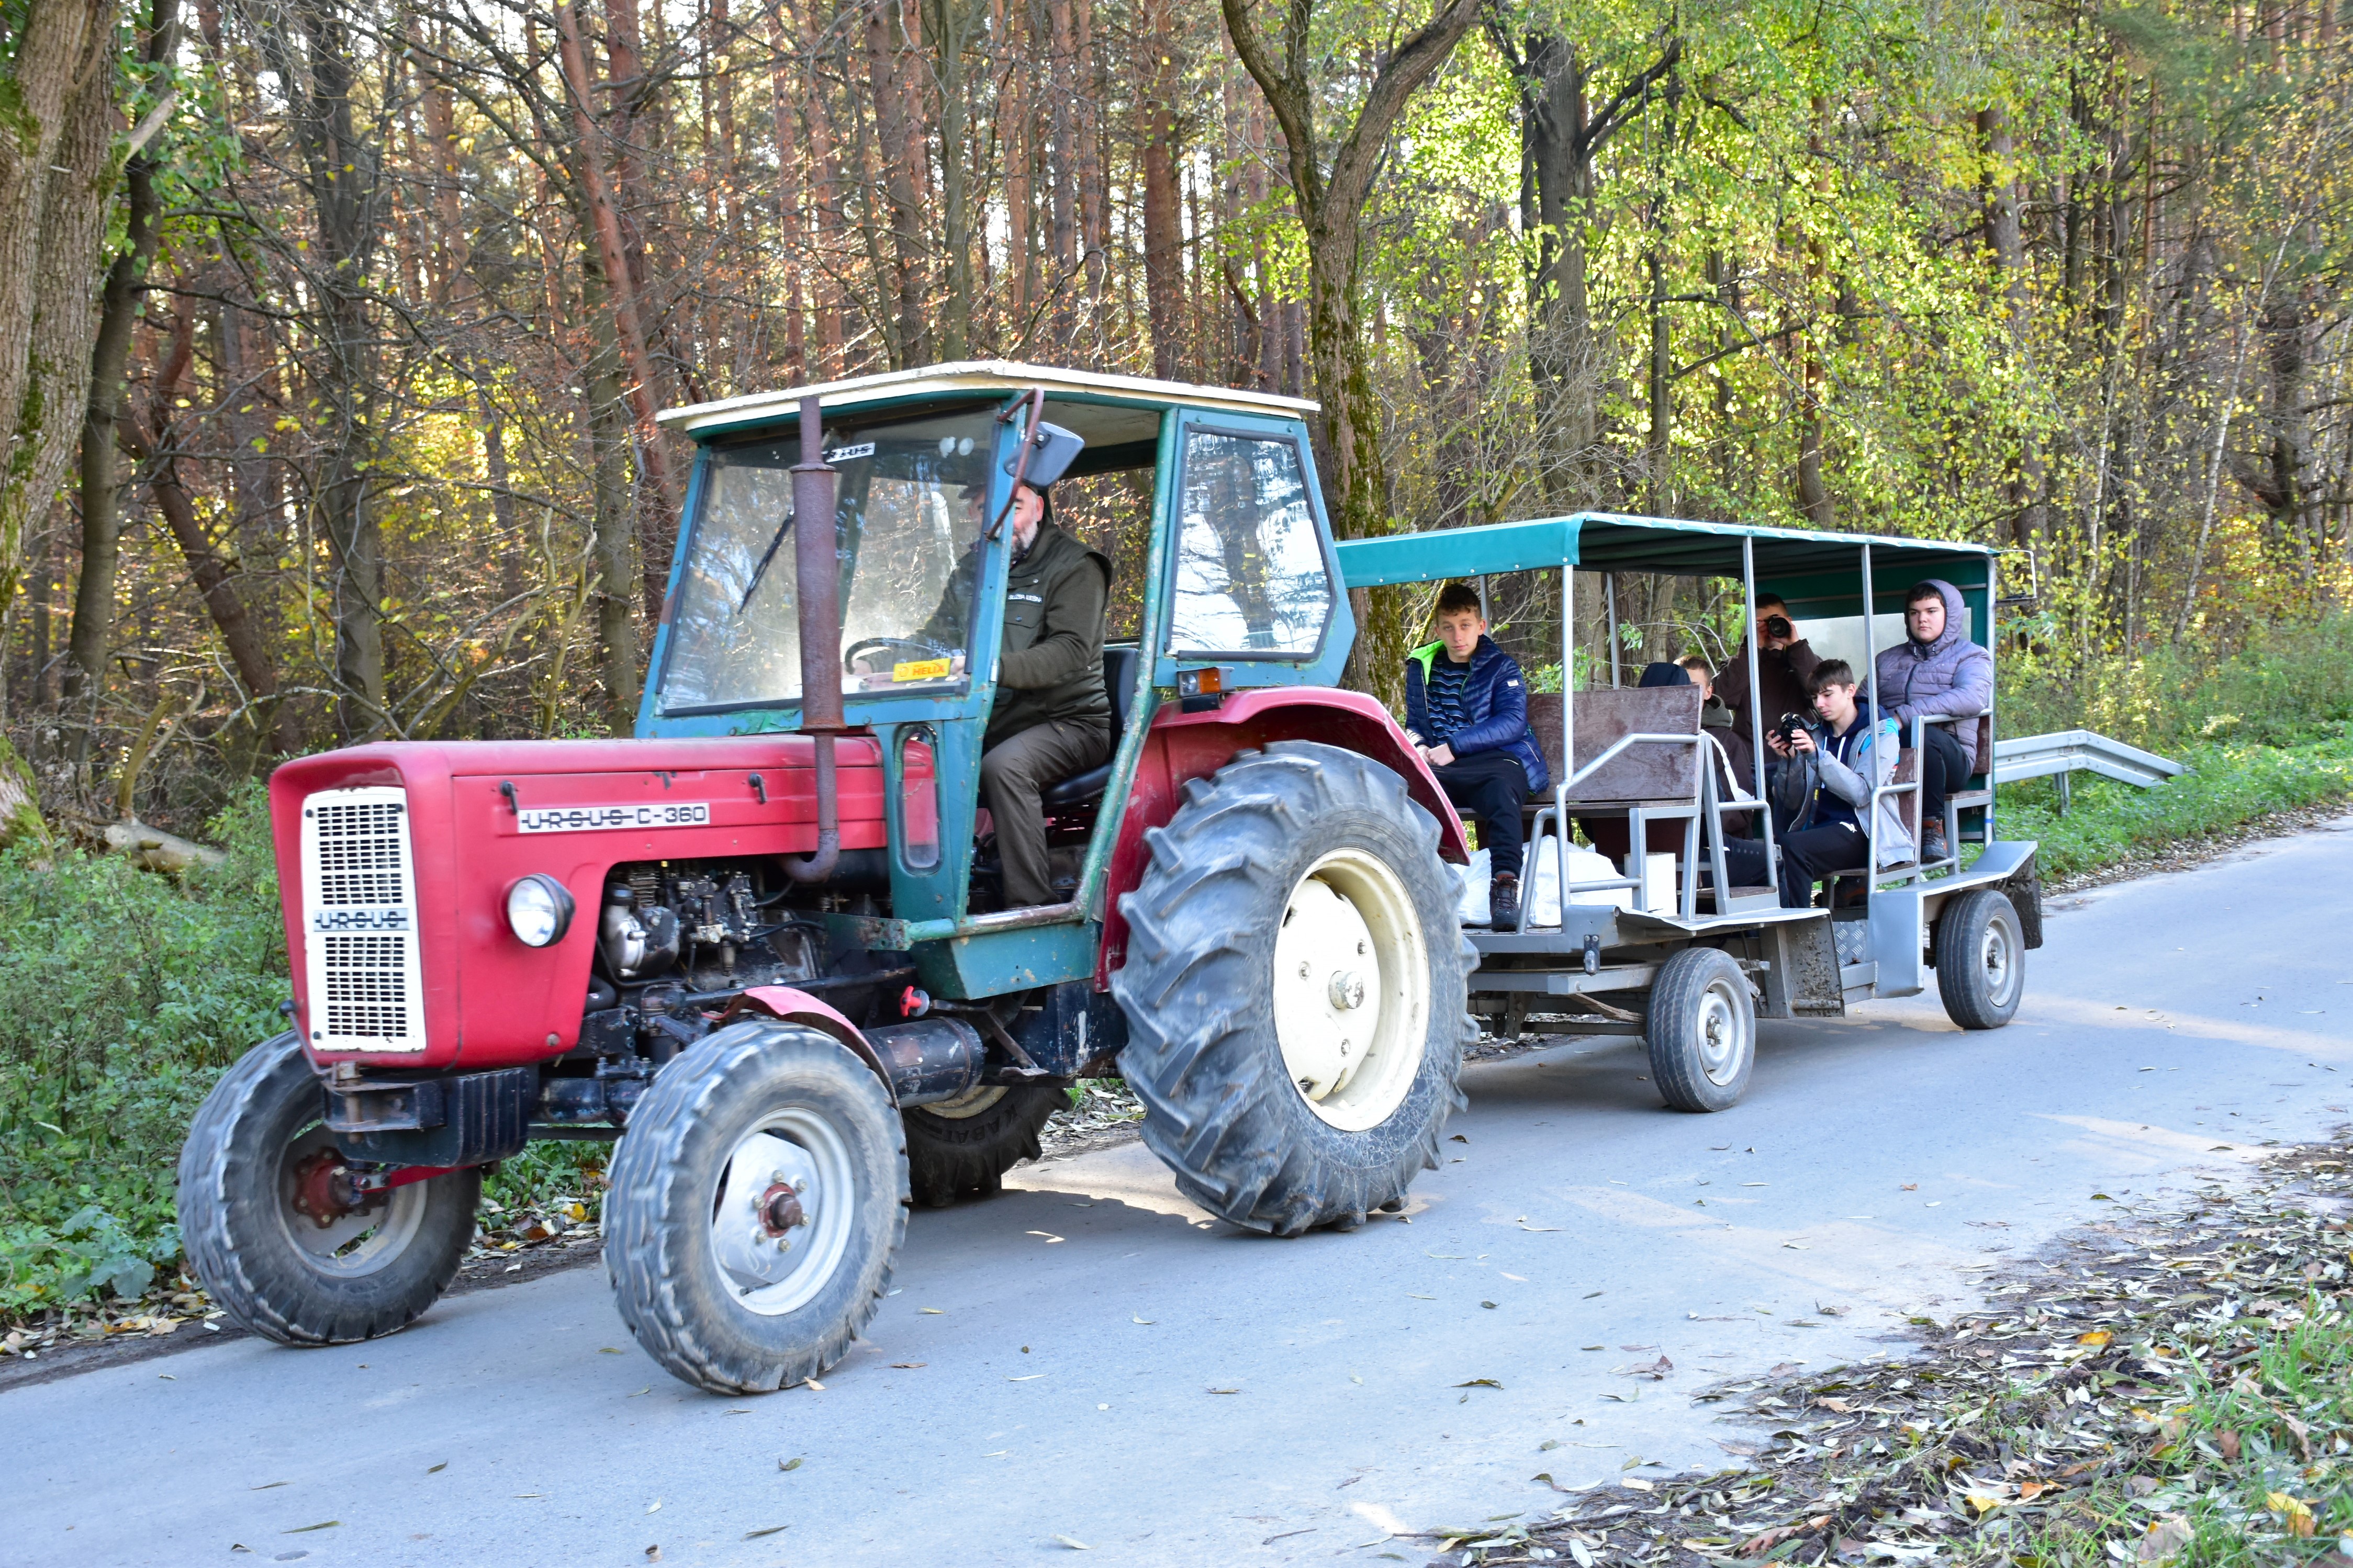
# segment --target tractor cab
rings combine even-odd
[[[640,737],[752,735],[811,730],[799,623],[809,571],[795,571],[795,469],[803,463],[803,411],[816,401],[818,461],[832,471],[839,660],[830,659],[819,701],[838,701],[836,731],[873,737],[890,847],[882,864],[867,861],[837,910],[881,922],[849,928],[869,945],[915,952],[944,994],[981,994],[1018,969],[1029,984],[1093,973],[1105,877],[1150,721],[1165,697],[1335,684],[1353,637],[1303,418],[1314,406],[1295,399],[1038,367],[955,364],[676,410],[660,416],[698,446],[685,520],[637,728]],[[1018,476],[1096,503],[1060,510],[1074,531],[1098,533],[1116,563],[1103,670],[1113,745],[1109,759],[1046,790],[1060,901],[1046,907],[1005,910],[986,861],[975,879],[980,754],[993,703],[1006,616],[1029,610],[1008,603],[1009,508]]]

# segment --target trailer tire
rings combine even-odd
[[[1964,1030],[1989,1030],[2005,1026],[2016,1013],[2023,995],[2025,943],[2023,925],[2014,904],[2000,889],[1981,888],[1960,894],[1947,904],[1939,915],[1934,942],[1939,994],[1950,1019]]]
[[[1462,1053],[1477,1034],[1467,1009],[1467,975],[1477,956],[1461,931],[1454,879],[1438,855],[1438,826],[1388,766],[1321,742],[1283,742],[1240,756],[1210,778],[1190,780],[1173,819],[1144,835],[1151,857],[1136,889],[1119,901],[1130,929],[1125,962],[1111,982],[1130,1026],[1121,1070],[1146,1110],[1140,1133],[1188,1197],[1233,1225],[1288,1237],[1325,1224],[1353,1228],[1371,1211],[1398,1205],[1419,1170],[1434,1167],[1444,1121],[1465,1101],[1457,1085]]]
[[[481,1177],[479,1168],[456,1171],[394,1189],[360,1206],[318,1219],[320,1201],[339,1202],[340,1154],[322,1121],[325,1099],[296,1035],[289,1032],[253,1047],[216,1084],[192,1122],[179,1160],[177,1202],[184,1247],[196,1277],[231,1322],[282,1344],[310,1346],[353,1342],[395,1332],[425,1312],[453,1280],[473,1233]]]
[[[662,1068],[633,1113],[613,1159],[604,1214],[604,1257],[620,1315],[643,1349],[681,1381],[725,1395],[772,1392],[821,1373],[839,1360],[887,1293],[896,1252],[904,1237],[908,1194],[903,1127],[877,1073],[837,1040],[802,1026],[754,1017],[711,1033]]]
[[[941,1104],[907,1109],[903,1115],[911,1191],[914,1203],[928,1208],[946,1207],[964,1197],[985,1198],[998,1194],[1003,1174],[1023,1160],[1042,1158],[1039,1135],[1055,1110],[1069,1103],[1065,1091],[1051,1087],[991,1086]]]
[[[1653,1079],[1667,1107],[1682,1111],[1710,1112],[1730,1109],[1744,1094],[1754,1067],[1757,1025],[1749,983],[1736,963],[1719,949],[1692,946],[1669,956],[1652,986],[1645,1033]]]

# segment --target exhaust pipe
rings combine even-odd
[[[953,1100],[976,1086],[985,1063],[987,1046],[977,1030],[961,1019],[934,1016],[869,1030],[866,1037],[881,1059],[901,1108]]]
[[[802,733],[814,737],[818,837],[816,852],[806,859],[788,856],[783,862],[787,875],[795,883],[817,883],[829,879],[840,856],[836,740],[844,728],[841,683],[839,560],[836,540],[836,470],[823,461],[820,400],[813,395],[803,397],[800,407],[800,461],[792,468],[796,533],[797,611],[802,687]]]

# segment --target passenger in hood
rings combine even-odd
[[[1908,744],[1914,714],[1976,716],[1989,710],[1994,694],[1990,652],[1968,639],[1962,595],[1949,583],[1933,579],[1915,584],[1906,595],[1906,641],[1881,652],[1876,659],[1877,698],[1883,711],[1896,720]],[[1917,766],[1922,795],[1922,864],[1930,864],[1949,858],[1943,819],[1947,795],[1962,787],[1978,768],[1976,723],[1964,721],[1950,725],[1926,724]]]

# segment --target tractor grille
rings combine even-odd
[[[375,786],[321,792],[304,801],[301,836],[304,941],[311,1043],[321,1051],[416,1051],[426,1047],[409,826],[405,792],[396,787]]]

